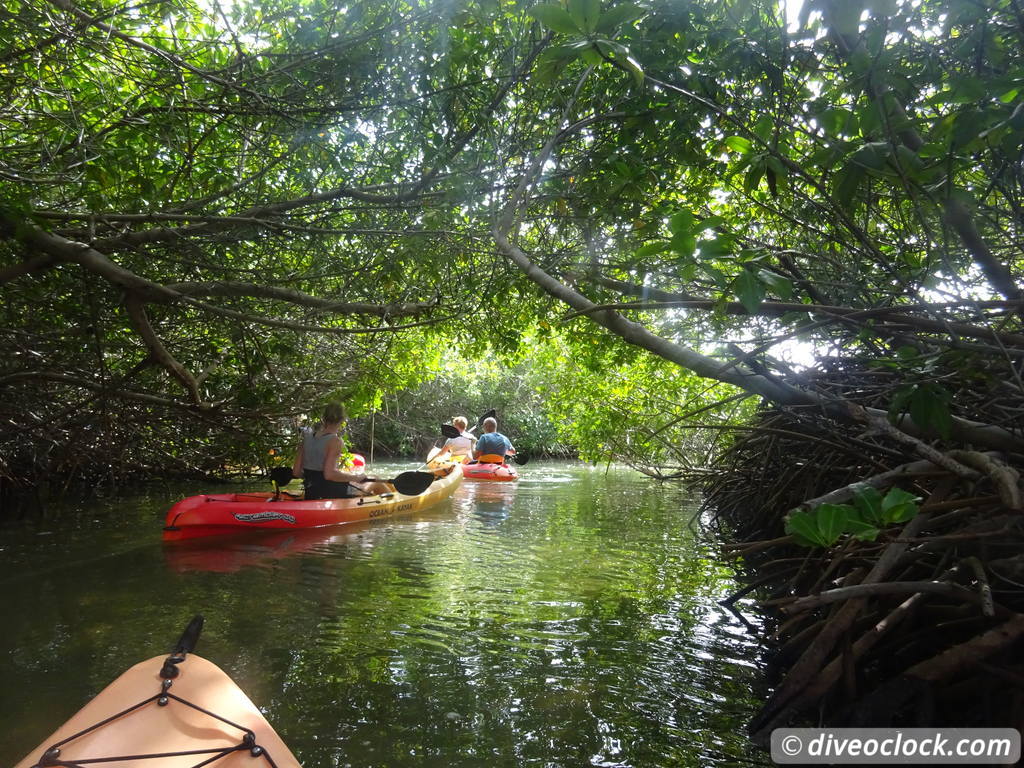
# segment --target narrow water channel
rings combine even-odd
[[[732,588],[727,570],[688,526],[693,500],[627,470],[534,462],[516,484],[464,484],[449,502],[418,516],[298,534],[271,534],[197,547],[162,545],[159,528],[169,503],[199,488],[151,491],[145,496],[95,502],[86,507],[49,506],[45,513],[0,523],[0,691],[0,762],[14,763],[128,665],[168,650],[192,614],[204,613],[207,625],[196,652],[223,667],[260,707],[306,768],[438,766],[620,766],[647,767],[771,764],[747,744],[743,729],[759,700],[758,646],[739,620],[715,602]]]

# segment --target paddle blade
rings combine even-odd
[[[441,432],[443,436],[449,439],[461,437],[461,433],[458,429],[453,426],[449,424],[442,424],[441,427]]]
[[[475,430],[481,427],[484,421],[488,418],[496,418],[496,409],[491,409],[486,412],[480,416],[476,424],[472,429]]]
[[[429,488],[435,478],[434,474],[429,472],[415,471],[408,471],[400,474],[392,480],[388,481],[393,485],[399,493],[406,495],[419,495]]]
[[[523,465],[527,464],[529,460],[529,455],[526,453],[520,452],[509,456],[515,463],[519,465]]]
[[[270,471],[270,477],[273,483],[277,486],[285,486],[293,480],[292,471],[290,467],[279,466],[277,467],[273,467]]]

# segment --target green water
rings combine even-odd
[[[200,488],[170,489],[78,507],[49,505],[45,512],[0,525],[0,691],[0,765],[17,761],[95,693],[133,662],[168,651],[193,613],[204,613],[207,625],[196,651],[221,666],[246,690],[307,768],[335,766],[625,766],[648,767],[768,764],[767,757],[748,746],[742,728],[758,705],[758,647],[741,622],[715,602],[733,588],[727,570],[687,526],[693,503],[680,489],[666,489],[630,471],[538,462],[524,467],[519,484],[464,483],[451,500],[415,517],[378,521],[369,526],[266,535],[200,547],[162,545],[159,528],[169,503]]]

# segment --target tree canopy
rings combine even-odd
[[[955,404],[938,371],[986,362],[986,385],[1024,390],[1020,380],[1024,109],[1024,12],[1016,0],[807,0],[790,20],[783,4],[761,0],[641,0],[637,2],[469,0],[223,3],[33,0],[7,3],[0,28],[0,142],[0,264],[4,474],[26,475],[113,446],[139,464],[186,462],[179,449],[226,457],[326,394],[342,395],[360,411],[433,375],[429,360],[520,354],[520,344],[555,344],[547,359],[551,397],[574,389],[571,381],[555,387],[564,364],[607,374],[586,398],[551,407],[577,436],[617,409],[656,432],[705,404],[745,393],[788,408],[871,424],[885,414],[817,388],[784,358],[795,339],[811,346],[819,359],[852,352],[883,361],[898,373],[889,410],[909,414],[893,428],[911,439],[939,438],[1020,451],[1020,414],[985,420]],[[670,379],[679,372],[672,398],[621,406],[611,392],[620,373],[639,385]]]

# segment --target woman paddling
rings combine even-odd
[[[450,422],[460,433],[458,437],[448,438],[435,459],[439,461],[449,456],[456,462],[463,463],[471,458],[473,449],[478,437],[467,431],[468,421],[464,416],[456,416]]]
[[[344,446],[338,433],[345,416],[345,411],[341,403],[331,402],[326,405],[321,422],[316,429],[304,428],[292,469],[292,476],[304,478],[305,500],[341,498],[383,493],[391,490],[385,483],[369,482],[366,474],[340,471],[337,467],[338,458],[344,451]]]

